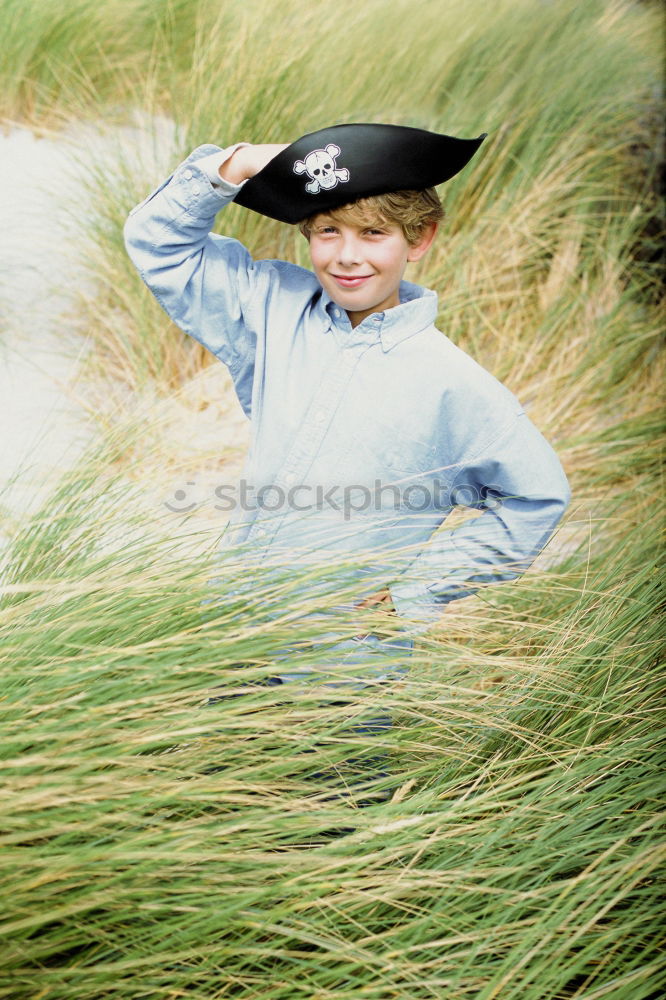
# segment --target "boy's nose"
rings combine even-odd
[[[350,234],[342,239],[338,248],[338,260],[341,265],[348,266],[353,266],[359,263],[362,258],[357,239]]]

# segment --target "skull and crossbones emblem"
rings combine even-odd
[[[311,180],[304,187],[309,194],[318,194],[320,190],[329,190],[333,188],[340,182],[347,182],[349,178],[349,171],[345,168],[337,168],[335,162],[336,157],[342,152],[336,144],[329,144],[323,149],[317,149],[309,153],[304,160],[297,160],[294,164],[293,169],[296,174],[307,173]]]

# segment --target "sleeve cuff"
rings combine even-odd
[[[217,172],[220,164],[226,161],[239,146],[250,145],[246,143],[238,143],[223,149],[212,144],[206,144],[198,147],[164,180],[141,202],[130,210],[129,217],[134,216],[153,200],[164,189],[169,187],[177,205],[182,209],[191,212],[198,218],[215,215],[219,209],[232,200],[240,190],[245,181],[238,185],[223,180]],[[202,181],[205,186],[202,190]]]
[[[412,635],[419,635],[434,625],[439,620],[442,610],[442,605],[435,601],[432,594],[425,584],[415,583],[404,583],[389,586],[393,606],[397,614],[406,622],[405,633]]]
[[[236,195],[247,181],[235,184],[219,176],[219,167],[228,160],[237,149],[251,144],[244,142],[240,142],[213,153],[203,156],[195,161],[197,166],[205,175],[214,187],[219,189],[223,195]]]

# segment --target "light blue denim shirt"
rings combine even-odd
[[[240,187],[220,180],[216,167],[236,149],[206,145],[197,148],[173,174],[129,214],[125,229],[127,249],[144,281],[173,321],[228,366],[241,405],[252,423],[251,448],[243,478],[254,501],[235,505],[224,544],[242,544],[250,560],[288,559],[292,563],[347,553],[358,555],[359,598],[387,585],[406,629],[416,634],[436,621],[445,603],[471,593],[482,583],[514,578],[527,568],[551,535],[569,501],[569,487],[557,456],[511,392],[436,328],[437,298],[433,291],[402,281],[399,306],[369,316],[353,329],[346,313],[327,296],[311,271],[281,260],[254,260],[239,241],[210,233],[217,213],[232,200]],[[456,529],[437,530],[456,503],[482,512]]]

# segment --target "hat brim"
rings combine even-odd
[[[312,215],[331,210],[361,198],[401,190],[433,187],[450,179],[466,166],[486,137],[485,133],[474,139],[463,139],[404,126],[376,124],[347,124],[328,127],[301,137],[278,154],[258,173],[244,184],[234,199],[238,204],[268,217],[287,223],[295,224]],[[337,147],[339,151],[327,165],[334,164],[337,170],[329,172],[328,183],[334,183],[330,188],[318,187],[316,177],[306,171],[306,158],[316,152],[325,157],[326,147]]]

